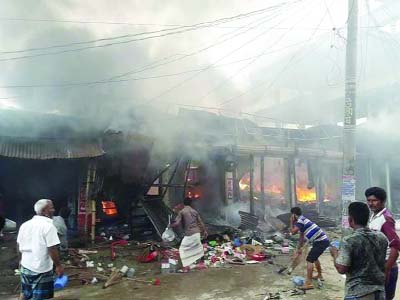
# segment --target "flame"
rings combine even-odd
[[[244,191],[246,190],[250,190],[250,185],[249,178],[245,177],[243,177],[239,182],[239,186],[240,190]]]
[[[300,187],[296,187],[297,200],[300,202],[312,202],[316,201],[316,195],[315,188],[311,189]]]

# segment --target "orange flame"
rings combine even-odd
[[[300,202],[312,202],[316,201],[316,195],[315,188],[311,189],[300,187],[296,187],[297,200]]]

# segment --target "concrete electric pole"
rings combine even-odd
[[[356,170],[356,144],[355,140],[356,124],[356,81],[357,59],[357,45],[358,23],[358,0],[348,0],[347,42],[346,49],[346,67],[345,90],[344,122],[343,135],[343,164],[342,185],[342,189],[341,193],[342,197],[342,228],[348,228],[348,206],[350,202],[355,201]]]

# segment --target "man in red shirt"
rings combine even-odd
[[[386,295],[386,300],[390,300],[394,299],[398,275],[397,259],[399,255],[400,245],[400,239],[396,232],[394,219],[392,215],[385,206],[387,195],[385,190],[379,187],[371,187],[366,190],[365,193],[368,205],[372,212],[369,225],[370,229],[383,232],[382,233],[387,237],[389,244],[386,257],[385,272],[386,283],[385,287]]]

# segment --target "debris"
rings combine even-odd
[[[261,262],[259,261],[253,260],[249,260],[245,262],[247,263],[245,264],[258,264]]]
[[[129,243],[125,240],[118,240],[120,241],[116,241],[111,244],[111,258],[113,261],[116,257],[116,252],[115,248],[118,246],[125,246]]]
[[[129,269],[126,275],[127,275],[128,278],[133,278],[136,270],[133,268],[129,268]]]
[[[93,250],[79,249],[78,252],[78,254],[97,254],[98,252],[97,250]]]
[[[217,241],[209,241],[208,244],[209,245],[212,247],[216,247],[217,245]]]
[[[289,247],[281,247],[281,253],[284,254],[289,254],[290,250]]]
[[[116,284],[121,282],[122,280],[123,274],[122,274],[118,271],[113,271],[107,281],[104,283],[103,288],[104,289],[108,287]]]
[[[292,282],[296,285],[294,286],[303,286],[305,282],[305,278],[300,276],[295,276],[292,278]]]
[[[120,272],[123,276],[125,276],[129,269],[129,267],[125,265],[120,269],[119,273]]]
[[[157,251],[153,251],[147,255],[138,257],[138,261],[144,263],[148,263],[156,260],[158,256],[158,252]]]
[[[103,288],[106,288],[112,285],[119,283],[122,279],[121,273],[120,275],[119,272],[115,271],[113,271],[109,278],[105,283],[103,286]]]
[[[115,266],[113,265],[115,264],[111,263],[106,266],[109,268],[111,268]]]
[[[95,277],[94,276],[91,282],[91,284],[95,284],[98,283],[98,279]]]
[[[86,266],[87,268],[91,268],[94,267],[94,261],[86,261]]]
[[[97,271],[100,272],[104,272],[105,271],[104,268],[101,267],[97,267]]]

